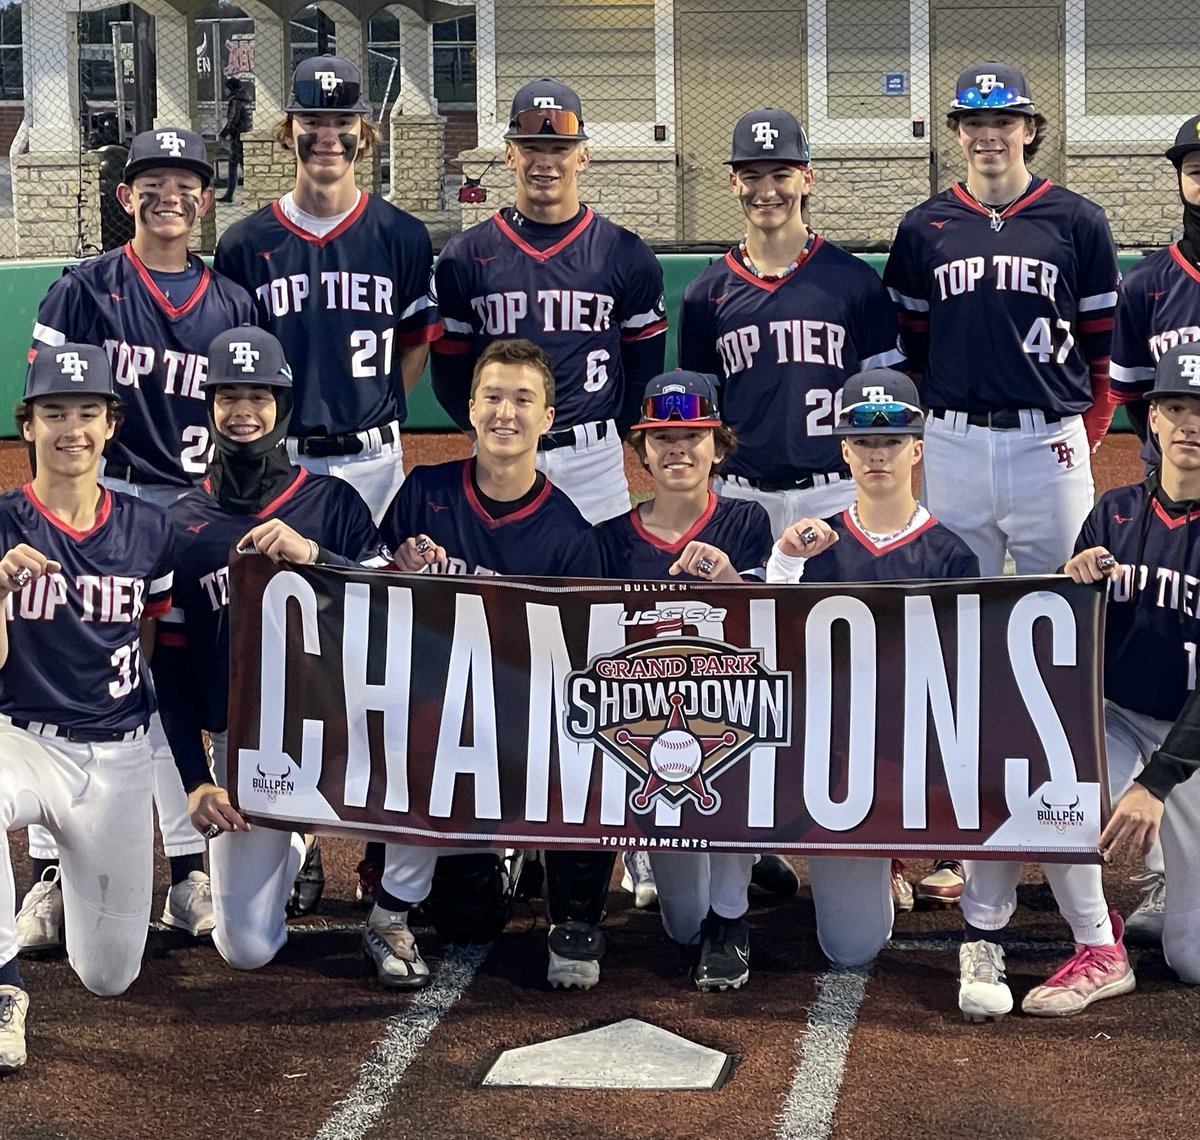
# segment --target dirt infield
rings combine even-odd
[[[1103,1132],[1131,1140],[1182,1140],[1196,1136],[1193,1080],[1199,1053],[1200,991],[1177,985],[1157,951],[1137,954],[1138,990],[1059,1023],[1015,1015],[996,1025],[966,1025],[956,1010],[958,912],[918,911],[897,917],[893,941],[868,973],[829,972],[816,943],[809,890],[781,905],[752,908],[752,979],[741,992],[700,996],[687,978],[687,964],[663,935],[656,911],[637,911],[613,882],[607,925],[610,946],[600,986],[588,993],[549,991],[545,984],[545,922],[539,902],[519,914],[490,950],[442,949],[431,933],[420,941],[437,970],[437,985],[413,996],[381,990],[361,957],[353,892],[357,848],[343,841],[324,842],[328,890],[320,914],[295,925],[289,943],[270,966],[249,974],[228,969],[211,945],[162,928],[152,929],[141,976],[121,998],[101,999],[86,993],[63,958],[23,965],[30,996],[28,1067],[0,1082],[0,1140],[186,1140],[231,1135],[247,1140],[299,1137],[446,1140],[485,1138],[592,1140],[599,1137],[879,1140],[1037,1140]],[[612,1093],[482,1089],[479,1081],[498,1051],[633,1016],[735,1055],[732,1077],[713,1093]],[[1035,869],[1029,868],[1011,928],[1010,978],[1017,1001],[1067,954],[1067,931]],[[1111,437],[1100,451],[1097,482],[1101,488],[1137,477],[1136,449],[1129,437]],[[404,440],[409,463],[467,454],[460,438],[418,435]],[[1132,860],[1105,871],[1110,901],[1126,912],[1136,903]],[[10,487],[25,478],[22,450],[0,446],[0,483]],[[28,883],[24,835],[11,836],[19,890]],[[154,912],[161,910],[166,888],[161,863]]]

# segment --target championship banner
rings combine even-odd
[[[1095,844],[1109,808],[1103,745],[1101,682],[1102,592],[1054,576],[882,585],[784,586],[514,579],[277,566],[261,555],[233,556],[229,794],[253,822],[364,839],[430,844],[552,848],[648,848],[948,856],[1098,862]]]

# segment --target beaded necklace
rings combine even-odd
[[[765,274],[751,261],[744,238],[739,244],[739,253],[746,268],[754,275],[762,280],[773,281],[782,279],[795,272],[807,258],[811,251],[816,235],[811,229],[805,244],[801,252],[793,262],[777,274]]]

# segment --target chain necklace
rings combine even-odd
[[[850,508],[850,514],[855,527],[875,545],[879,547],[885,546],[902,537],[911,530],[921,514],[922,510],[921,504],[917,503],[912,514],[909,519],[901,528],[887,535],[880,535],[866,528],[860,520],[857,510],[857,504],[853,503]]]
[[[1003,205],[993,205],[982,201],[971,189],[968,182],[964,180],[963,184],[971,198],[986,211],[990,219],[990,229],[995,233],[999,233],[1003,228],[1006,220],[1001,216],[1027,193],[1033,181],[1033,175],[1030,174],[1026,185],[1015,198]]]
[[[770,281],[779,280],[795,272],[807,258],[811,251],[816,236],[815,232],[810,230],[804,247],[795,260],[777,274],[767,274],[761,271],[754,263],[749,256],[745,239],[739,245],[739,251],[744,265],[752,274],[761,279]]]

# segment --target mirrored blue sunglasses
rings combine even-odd
[[[715,402],[708,397],[697,393],[677,392],[668,392],[645,398],[643,406],[643,419],[649,421],[665,421],[673,419],[687,421],[714,419],[719,418]]]
[[[902,402],[889,402],[887,403],[860,403],[843,409],[839,417],[839,426],[859,429],[872,428],[887,428],[906,431],[924,424],[924,416],[920,409]]]
[[[964,109],[999,109],[1016,106],[1032,106],[1032,100],[1022,95],[1013,87],[994,87],[985,97],[977,88],[973,87],[957,92],[954,107]]]

